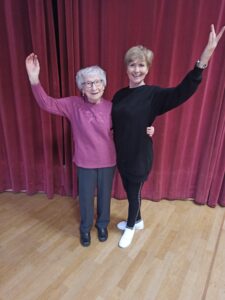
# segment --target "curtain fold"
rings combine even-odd
[[[24,191],[30,194],[43,190],[50,198],[56,194],[77,196],[76,167],[72,162],[73,145],[70,125],[66,119],[46,113],[39,108],[32,95],[25,68],[25,58],[31,52],[36,52],[41,64],[41,82],[47,93],[54,97],[62,97],[80,93],[75,85],[75,74],[80,68],[95,64],[100,65],[107,73],[108,84],[105,93],[105,98],[111,99],[116,90],[128,84],[123,59],[125,51],[133,45],[141,44],[153,50],[155,57],[146,83],[168,87],[178,84],[198,59],[207,41],[210,28],[210,24],[214,24],[217,31],[221,28],[225,19],[225,2],[221,0],[175,0],[171,1],[157,0],[81,0],[22,0],[2,0],[0,4],[0,41],[2,46],[0,57],[0,191],[11,190],[15,192]],[[143,188],[143,198],[157,201],[164,199],[192,199],[199,204],[206,204],[212,207],[219,205],[225,206],[225,62],[224,58],[225,48],[224,35],[203,75],[203,81],[195,95],[186,103],[170,112],[156,119],[154,123],[155,128],[154,143],[154,159],[153,170]],[[125,198],[120,176],[116,173],[112,195],[118,199]]]

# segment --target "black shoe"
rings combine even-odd
[[[107,228],[100,228],[96,226],[98,233],[98,237],[99,241],[103,242],[107,240],[108,236],[108,233]]]
[[[91,241],[91,239],[90,232],[86,232],[88,233],[80,233],[80,242],[82,246],[87,247],[90,245]]]

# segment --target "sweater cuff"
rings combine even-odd
[[[196,80],[201,80],[202,78],[202,74],[204,70],[205,69],[199,68],[195,65],[194,69],[193,70],[193,74]]]

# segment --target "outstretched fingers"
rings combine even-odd
[[[218,34],[216,38],[217,40],[217,44],[218,42],[222,36],[225,30],[225,26],[223,26]]]
[[[211,44],[216,46],[217,45],[225,30],[225,26],[222,27],[218,34],[216,34],[215,29],[213,24],[211,24],[211,29],[209,37],[209,43],[211,43]]]

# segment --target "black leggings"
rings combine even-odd
[[[127,179],[122,177],[123,185],[127,195],[129,205],[128,210],[128,216],[127,223],[127,227],[132,228],[134,227],[136,221],[142,220],[141,219],[141,214],[140,210],[141,204],[141,191],[143,184],[143,182],[132,182]]]

